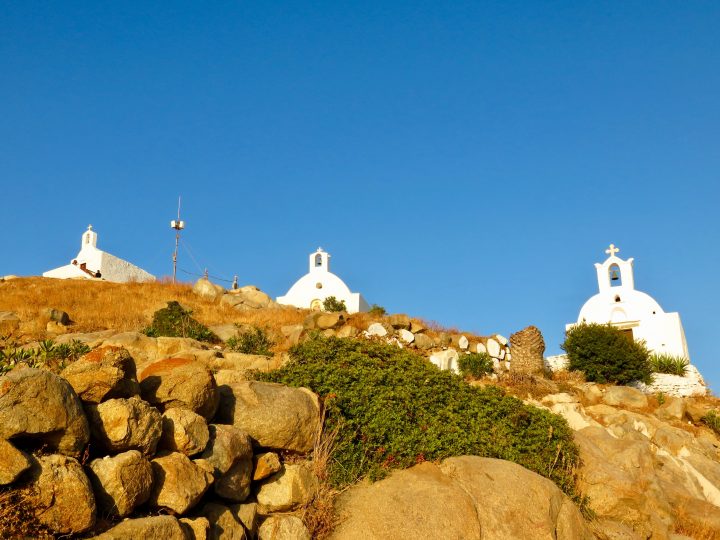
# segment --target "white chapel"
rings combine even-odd
[[[323,301],[328,297],[333,296],[338,300],[345,302],[348,313],[355,313],[369,310],[369,306],[360,293],[352,293],[346,284],[337,276],[329,271],[330,254],[320,248],[315,252],[309,255],[309,273],[299,279],[289,290],[286,295],[277,297],[277,303],[315,310],[321,310]]]
[[[80,253],[68,264],[43,273],[43,277],[64,279],[79,278],[117,282],[135,282],[154,281],[155,277],[144,270],[128,262],[97,248],[97,234],[90,225],[82,236]]]
[[[609,323],[631,335],[635,340],[644,340],[651,352],[669,354],[689,358],[688,349],[679,313],[666,313],[651,296],[635,289],[633,270],[633,258],[623,260],[616,255],[620,250],[612,244],[606,252],[609,256],[605,262],[595,264],[599,287],[599,292],[588,300],[581,308],[577,322],[566,325],[567,330],[580,323]]]

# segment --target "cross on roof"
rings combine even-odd
[[[616,248],[614,244],[610,244],[609,249],[605,250],[605,253],[611,255],[609,256],[614,257],[616,253],[617,253],[621,250],[618,248]]]

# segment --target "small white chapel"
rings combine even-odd
[[[599,288],[599,292],[590,298],[581,308],[577,322],[566,325],[567,330],[580,323],[609,323],[632,336],[635,340],[644,340],[650,352],[668,354],[689,359],[688,348],[680,317],[677,312],[666,313],[652,296],[635,289],[633,270],[633,257],[625,260],[618,257],[619,248],[612,244],[606,252],[609,256],[604,263],[595,263]]]
[[[155,277],[139,267],[97,248],[98,235],[89,224],[87,231],[83,233],[81,240],[81,248],[77,256],[68,264],[43,273],[43,277],[66,279],[78,278],[82,279],[103,280],[114,282],[139,282],[154,281]]]
[[[323,302],[327,297],[334,296],[337,300],[345,302],[348,313],[364,312],[369,310],[369,306],[360,293],[353,293],[345,283],[336,275],[330,272],[329,265],[330,254],[320,248],[315,252],[309,255],[309,273],[299,279],[289,290],[287,294],[276,299],[279,304],[290,305],[306,309],[321,310]]]

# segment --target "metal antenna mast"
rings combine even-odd
[[[180,235],[180,231],[184,229],[185,225],[184,221],[180,221],[180,214],[181,198],[179,195],[178,200],[178,209],[177,220],[172,220],[170,223],[171,228],[176,229],[175,245],[175,249],[173,255],[173,284],[176,283],[177,260],[178,250]]]

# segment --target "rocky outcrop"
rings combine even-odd
[[[559,538],[584,540],[593,538],[575,505],[550,481],[514,463],[495,459],[466,456],[447,459],[440,464],[424,463],[402,471],[393,472],[390,477],[371,485],[363,484],[349,489],[340,496],[338,504],[341,522],[330,538],[348,540],[356,539],[419,538],[476,538],[504,540],[514,538],[529,540]]]
[[[35,440],[63,454],[78,457],[85,447],[89,439],[89,427],[80,400],[70,384],[64,379],[48,371],[37,369],[26,368],[13,370],[0,378],[0,439],[10,439],[21,437]]]
[[[185,408],[194,411],[209,420],[214,416],[218,406],[218,394],[215,381],[209,369],[201,363],[179,358],[167,358],[153,363],[144,368],[140,375],[140,385],[143,398],[163,411],[175,407]]]
[[[253,381],[243,381],[220,387],[221,397],[221,404],[218,416],[219,421],[234,425],[250,435],[256,444],[262,447],[286,450],[303,453],[312,449],[319,427],[320,410],[317,396],[305,388],[293,388],[278,384]]]
[[[128,515],[139,505],[147,501],[150,495],[153,481],[152,469],[149,461],[138,450],[132,450],[113,456],[107,456],[92,461],[89,466],[88,475],[93,486],[98,508],[103,514],[115,517],[124,517]]]

